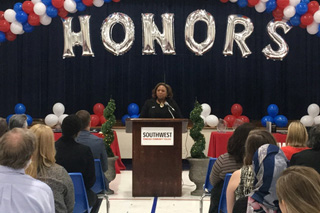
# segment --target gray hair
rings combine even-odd
[[[6,132],[8,131],[8,126],[6,120],[7,119],[1,118],[0,119],[0,137]]]
[[[10,118],[9,123],[9,128],[10,130],[14,128],[27,128],[28,124],[27,126],[27,116],[24,114],[15,114]]]

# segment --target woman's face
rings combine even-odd
[[[157,88],[156,93],[157,99],[162,100],[164,100],[167,96],[167,90],[165,86],[161,85]]]

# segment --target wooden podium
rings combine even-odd
[[[134,119],[126,119],[126,132],[132,133],[133,150],[132,169],[132,193],[134,197],[149,196],[168,196],[172,197],[177,196],[181,196],[182,192],[182,133],[187,132],[188,119],[157,119],[138,118]]]

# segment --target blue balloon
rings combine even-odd
[[[15,12],[22,11],[22,3],[19,2],[14,4],[14,8],[13,8]]]
[[[51,6],[47,6],[46,12],[49,17],[53,18],[57,16],[58,15],[58,11],[54,6],[50,5]]]
[[[33,120],[31,116],[27,114],[26,117],[27,115],[27,121],[29,127],[32,123],[33,121]]]
[[[34,26],[30,25],[27,21],[24,25],[23,23],[23,30],[28,33],[32,32],[34,30]]]
[[[247,6],[248,5],[248,1],[246,0],[238,0],[237,3],[239,7],[243,8]]]
[[[10,118],[14,115],[12,114],[8,116],[7,115],[6,121],[8,125],[9,123]]]
[[[286,127],[287,123],[288,123],[288,119],[283,115],[279,115],[274,118],[274,123],[275,121],[276,126],[281,127]]]
[[[81,0],[74,0],[76,3],[81,2]]]
[[[15,109],[15,113],[18,114],[25,114],[26,110],[26,108],[23,104],[19,103],[17,105],[16,103]]]
[[[264,116],[261,120],[262,126],[266,127],[266,122],[268,122],[268,121],[273,123],[274,120],[273,119],[271,116]]]
[[[109,3],[113,0],[104,0],[104,2]]]
[[[296,14],[300,15],[300,16],[304,14],[308,11],[308,7],[306,3],[299,3],[296,7]]]
[[[290,18],[290,23],[294,26],[299,26],[301,22],[300,20],[300,16],[297,14],[294,15],[294,16]]]
[[[130,116],[139,114],[139,106],[137,104],[133,103],[129,104],[127,109],[128,111],[128,113]]]
[[[16,17],[15,15],[17,21],[23,24],[27,22],[28,18],[28,15],[23,11],[17,11],[16,13]]]
[[[51,0],[41,0],[43,4],[46,4],[44,5],[48,6],[52,5]]]
[[[81,12],[82,10],[83,12],[86,8],[86,4],[85,6],[81,1],[76,4],[76,9]]]
[[[140,116],[140,114],[136,115],[133,115],[129,117],[131,118],[139,118]]]
[[[301,0],[301,3],[303,3],[307,4],[311,1],[307,0]]]
[[[271,12],[276,9],[277,5],[276,0],[270,0],[266,2],[266,12],[270,13]]]
[[[274,104],[270,104],[267,109],[267,111],[270,116],[274,117],[278,114],[279,110],[278,106]]]
[[[5,33],[4,33],[0,31],[0,42],[5,42],[6,40]]]
[[[131,117],[127,114],[123,116],[121,120],[123,125],[125,125],[126,119]]]

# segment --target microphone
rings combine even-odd
[[[176,110],[174,109],[166,100],[164,104],[169,107],[174,111]]]

